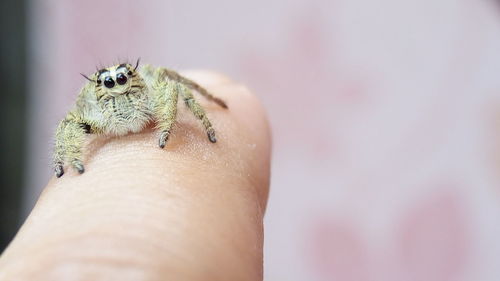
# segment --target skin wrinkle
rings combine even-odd
[[[86,172],[80,175],[71,169],[61,179],[52,179],[42,194],[36,207],[12,243],[0,259],[0,280],[11,280],[8,276],[16,276],[16,280],[62,280],[83,276],[81,280],[108,280],[113,275],[113,268],[118,271],[129,263],[131,270],[129,275],[119,273],[120,280],[137,280],[136,276],[147,276],[148,280],[182,280],[262,280],[262,268],[263,218],[268,194],[269,176],[270,134],[263,108],[248,90],[221,77],[222,81],[214,81],[218,74],[193,72],[185,74],[228,102],[229,110],[220,109],[203,98],[198,99],[215,125],[218,142],[214,145],[207,140],[202,125],[183,106],[179,107],[177,122],[164,150],[157,148],[157,134],[152,123],[142,132],[121,137],[97,137],[90,139],[85,153]]]
[[[72,259],[85,258],[97,260],[104,259],[110,259],[114,258],[121,262],[120,259],[128,259],[131,264],[138,264],[138,258],[145,260],[144,264],[150,263],[149,256],[154,244],[153,243],[145,244],[143,240],[131,235],[121,236],[117,240],[113,233],[100,232],[98,233],[90,233],[69,238],[64,238],[61,242],[48,244],[51,247],[42,247],[33,250],[32,259],[37,259],[41,262],[43,262],[47,256],[57,257],[61,257],[64,259]],[[83,246],[87,244],[94,246],[102,244],[101,251],[96,255],[95,251],[89,250]],[[123,247],[111,247],[105,248],[111,244],[118,245],[117,243],[112,243],[116,241],[126,242]],[[129,247],[129,245],[133,245],[137,242],[140,242],[142,246],[139,248]],[[77,241],[77,247],[74,246]],[[108,251],[102,250],[103,249],[108,249]],[[107,242],[103,244],[101,241]],[[71,248],[67,246],[71,244]],[[160,243],[155,246],[161,245]],[[158,248],[153,249],[158,250]]]
[[[63,245],[67,244],[72,245],[71,241],[86,237],[90,237],[95,236],[99,237],[107,235],[120,235],[120,238],[123,239],[128,237],[132,238],[134,237],[141,238],[141,232],[144,232],[159,236],[163,233],[171,232],[172,233],[181,228],[182,222],[178,219],[173,221],[169,220],[168,224],[171,228],[166,228],[152,220],[149,221],[154,223],[135,221],[131,222],[129,216],[125,216],[120,220],[115,219],[114,224],[107,225],[102,223],[93,227],[86,229],[82,232],[73,232],[71,237],[64,237],[66,230],[70,230],[73,228],[70,224],[65,228],[57,229],[64,234],[54,237],[50,240],[45,240],[42,248],[52,248],[62,244]],[[122,228],[126,228],[127,232],[124,233],[116,232],[117,228],[119,230]],[[32,247],[33,253],[38,253],[39,250]],[[88,225],[88,222],[82,221],[83,226]],[[144,229],[140,232],[134,231],[134,229]],[[126,222],[126,224],[122,224],[122,227],[116,227],[121,225],[121,222]],[[46,236],[50,237],[50,233],[45,233]],[[147,239],[142,239],[145,241],[152,241]]]
[[[96,201],[95,204],[90,204],[86,203],[68,210],[64,215],[70,217],[81,214],[85,214],[88,216],[93,215],[92,209],[96,209],[98,210],[102,209],[115,210],[101,215],[106,215],[106,220],[102,220],[112,222],[120,219],[120,215],[128,220],[132,220],[135,216],[139,217],[145,213],[151,213],[160,210],[167,211],[170,209],[175,208],[180,209],[182,205],[177,202],[183,198],[179,197],[173,201],[174,205],[168,206],[154,202],[154,203],[148,206],[147,201],[140,197],[136,197],[137,201],[142,200],[146,202],[137,202],[133,209],[126,209],[127,205],[122,203],[120,204]],[[86,217],[82,217],[78,222],[74,221],[75,225],[85,222]],[[63,225],[54,225],[54,227],[63,227],[72,223],[70,222]],[[49,221],[54,215],[49,217],[43,218],[45,221]],[[170,218],[169,222],[176,222],[179,220],[173,220]],[[146,225],[147,219],[141,222]],[[46,225],[51,225],[50,222],[46,223]]]
[[[37,256],[39,256],[37,265],[40,267],[40,271],[50,275],[52,271],[56,272],[61,270],[61,267],[72,263],[80,267],[84,266],[88,267],[89,265],[98,266],[105,268],[120,266],[112,276],[115,278],[117,273],[121,273],[122,270],[128,270],[133,268],[150,274],[155,271],[154,269],[160,266],[150,259],[152,252],[146,253],[142,255],[138,255],[139,248],[128,249],[126,244],[124,247],[120,247],[121,250],[114,253],[109,253],[106,255],[102,255],[102,253],[98,256],[91,252],[85,255],[82,255],[82,249],[84,252],[85,248],[79,248],[77,255],[74,255],[75,251],[68,251],[67,247],[63,247],[59,250],[51,250],[55,254],[50,255],[57,258],[53,260],[47,260],[43,258],[51,253],[43,252],[37,253]],[[23,262],[19,260],[19,266],[23,266]],[[125,254],[124,250],[128,250],[129,254]],[[77,241],[81,246],[82,240]],[[108,247],[107,243],[101,247]],[[174,256],[173,253],[167,253],[171,256]],[[91,245],[95,247],[95,241]],[[47,278],[47,280],[55,280],[51,278]],[[75,278],[73,273],[70,277]],[[60,280],[69,280],[64,278]],[[91,281],[96,279],[87,279]],[[131,280],[136,280],[132,278]]]
[[[130,217],[125,215],[122,219],[118,219],[110,220],[108,224],[106,222],[95,225],[89,220],[80,222],[80,226],[85,227],[83,230],[79,231],[72,226],[68,226],[65,228],[58,229],[55,236],[48,233],[44,234],[52,239],[45,240],[42,246],[49,249],[59,246],[72,245],[72,241],[84,240],[81,238],[90,237],[88,238],[97,237],[102,238],[108,236],[119,235],[121,239],[133,239],[142,237],[144,233],[150,234],[154,237],[160,237],[160,234],[171,233],[177,233],[182,229],[186,228],[181,219],[176,219],[172,220],[172,216],[166,225],[164,226],[153,220],[148,221],[139,221],[131,222]],[[144,239],[144,241],[149,243],[154,242],[154,240]],[[71,232],[71,236],[67,236],[66,232]],[[58,232],[62,232],[62,233],[57,236]],[[121,230],[126,230],[125,232],[121,232]]]

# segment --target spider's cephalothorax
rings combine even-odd
[[[127,64],[121,64],[99,70],[90,77],[84,76],[89,82],[84,86],[79,95],[75,106],[60,123],[56,132],[54,159],[54,167],[56,176],[61,177],[64,173],[63,165],[68,162],[80,173],[84,173],[83,158],[83,148],[86,134],[95,134],[124,135],[130,132],[139,132],[151,121],[155,121],[160,132],[159,147],[164,148],[176,118],[178,97],[181,96],[187,106],[197,118],[201,120],[210,141],[216,143],[215,132],[202,107],[194,98],[192,93],[193,89],[222,107],[228,108],[223,101],[207,92],[203,87],[171,70],[162,67],[157,68],[147,65],[138,69],[138,63],[134,66]]]

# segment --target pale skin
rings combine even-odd
[[[88,145],[86,152],[86,173],[80,174],[71,168],[61,179],[53,178],[48,184],[35,207],[14,240],[0,258],[0,280],[262,280],[263,217],[268,193],[270,157],[270,133],[263,108],[256,98],[244,87],[220,75],[207,72],[189,72],[185,75],[219,96],[232,106],[230,111],[206,100],[200,100],[216,126],[218,137],[215,144],[208,141],[202,125],[192,116],[188,108],[179,107],[176,122],[167,146],[162,150],[158,148],[158,132],[151,125],[138,133],[117,137],[104,135],[96,136]]]

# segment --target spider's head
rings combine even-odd
[[[116,96],[128,93],[135,92],[135,90],[132,91],[133,88],[137,88],[140,83],[140,78],[136,70],[139,63],[139,59],[135,67],[127,63],[117,65],[102,69],[93,74],[90,78],[82,74],[85,78],[94,83],[96,93],[98,100],[105,96]]]

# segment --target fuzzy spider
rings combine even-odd
[[[79,94],[75,106],[60,123],[56,131],[54,158],[54,168],[56,177],[61,177],[64,173],[63,165],[68,162],[81,174],[85,171],[82,158],[86,134],[103,134],[121,136],[131,132],[135,133],[141,131],[149,122],[154,121],[160,131],[159,144],[160,148],[164,148],[176,119],[178,95],[180,95],[189,109],[202,123],[206,130],[210,142],[216,143],[215,132],[204,110],[194,98],[191,90],[195,90],[210,100],[227,109],[225,102],[209,93],[204,88],[174,71],[160,67],[156,68],[146,64],[138,70],[139,59],[134,67],[127,63],[113,66],[99,70],[90,77],[83,75],[88,81]]]

